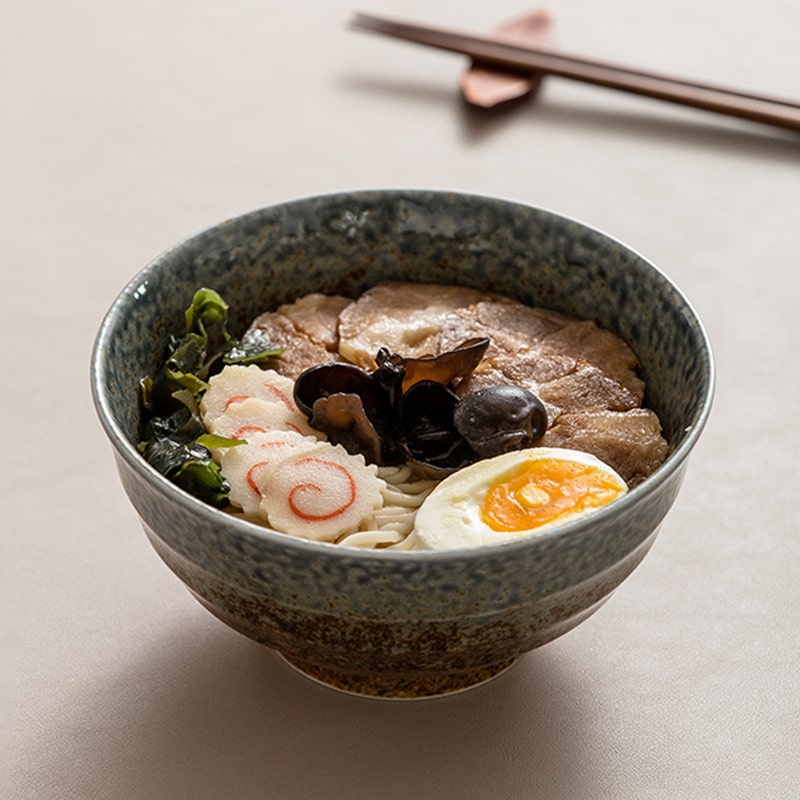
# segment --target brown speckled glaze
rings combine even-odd
[[[92,361],[92,386],[99,417],[114,447],[121,480],[157,553],[207,609],[234,629],[273,648],[310,677],[348,691],[383,697],[421,697],[456,691],[483,682],[528,651],[564,634],[596,610],[645,556],[682,483],[687,458],[709,414],[713,388],[712,358],[704,330],[688,302],[662,273],[637,254],[603,233],[544,210],[492,198],[427,191],[370,191],[308,198],[257,211],[198,234],[160,256],[135,277],[111,307],[98,335]],[[387,279],[460,284],[488,289],[597,321],[625,338],[638,354],[648,386],[647,402],[659,413],[672,451],[662,468],[623,498],[592,516],[536,536],[494,547],[434,553],[364,551],[292,538],[227,515],[191,498],[152,470],[135,451],[140,421],[135,388],[140,377],[152,372],[196,287],[214,287],[230,303],[240,330],[258,313],[311,291],[356,295],[369,286]]]

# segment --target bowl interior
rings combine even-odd
[[[230,220],[190,238],[159,256],[135,277],[110,309],[95,345],[93,387],[103,423],[132,446],[139,439],[140,415],[134,386],[162,360],[168,334],[180,331],[182,316],[196,289],[205,286],[217,290],[231,306],[233,328],[239,332],[259,313],[312,291],[355,296],[370,286],[387,279],[457,284],[497,291],[532,305],[539,305],[593,320],[624,338],[638,355],[647,387],[646,403],[658,413],[673,453],[698,434],[708,410],[712,388],[711,354],[703,327],[683,295],[658,269],[621,243],[585,225],[544,210],[497,199],[444,192],[410,191],[366,191],[303,199],[259,210]]]

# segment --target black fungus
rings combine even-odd
[[[327,433],[330,442],[341,445],[350,453],[361,453],[369,463],[386,464],[392,458],[385,453],[381,437],[366,412],[361,398],[357,394],[336,393],[318,398],[314,403],[310,420],[312,427]]]
[[[403,460],[398,443],[398,414],[396,407],[399,402],[402,374],[398,378],[389,365],[372,373],[350,364],[333,363],[314,367],[302,372],[295,382],[294,399],[298,407],[309,419],[311,425],[327,434],[330,441],[340,444],[352,453],[362,453],[370,462],[382,465],[397,464]]]
[[[429,380],[424,380],[415,384],[403,395],[401,407],[401,422],[404,441],[410,453],[416,458],[422,460],[435,460],[447,454],[452,448],[455,439],[460,438],[453,424],[453,414],[459,398],[443,384]]]
[[[424,380],[434,381],[448,386],[457,378],[465,377],[471,374],[479,364],[485,354],[490,342],[487,337],[468,339],[454,349],[435,356],[424,356],[416,358],[403,358],[402,362],[405,372],[402,389],[407,390],[415,384]]]
[[[295,382],[293,395],[296,405],[303,413],[310,417],[315,402],[320,398],[339,393],[359,395],[367,406],[381,403],[377,389],[370,373],[354,365],[341,363],[330,363],[309,368],[300,375]]]
[[[480,458],[486,458],[531,446],[543,436],[547,428],[547,415],[545,407],[535,394],[521,387],[505,385],[484,388],[465,396],[456,407],[454,414],[454,426]]]
[[[332,443],[340,444],[352,453],[362,453],[368,462],[384,466],[408,462],[419,474],[440,478],[477,460],[529,446],[541,438],[547,427],[547,416],[541,401],[531,392],[515,386],[497,386],[477,391],[459,400],[449,384],[457,378],[470,374],[481,360],[489,344],[489,339],[470,339],[454,350],[436,356],[408,359],[381,347],[376,356],[376,368],[372,373],[351,364],[335,363],[313,367],[303,372],[295,382],[294,399],[299,409],[308,416],[312,426],[324,432]]]

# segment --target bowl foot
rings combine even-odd
[[[302,662],[280,653],[282,659],[291,667],[305,677],[326,687],[348,694],[378,699],[399,700],[412,700],[431,699],[466,691],[480,686],[498,677],[515,664],[519,657],[511,658],[499,664],[457,672],[438,673],[426,672],[400,674],[372,675],[357,674]]]
[[[445,658],[438,669],[430,665],[416,669],[392,668],[386,664],[367,671],[346,669],[316,660],[312,661],[295,654],[290,640],[282,641],[280,636],[267,636],[262,628],[243,619],[212,603],[189,587],[190,593],[201,605],[218,619],[241,634],[276,651],[284,661],[304,676],[318,683],[343,692],[367,697],[393,699],[421,699],[451,694],[477,687],[495,678],[512,666],[520,657],[519,653],[487,665],[453,668]]]

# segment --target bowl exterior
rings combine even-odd
[[[482,553],[424,554],[431,557],[409,558],[407,553],[368,554],[332,545],[300,547],[290,537],[265,537],[248,525],[222,526],[212,513],[199,513],[181,503],[164,503],[162,489],[125,461],[118,461],[123,485],[139,514],[147,536],[160,557],[210,612],[238,631],[273,648],[309,675],[347,690],[382,696],[425,696],[465,688],[501,671],[520,655],[559,636],[590,615],[635,568],[648,551],[683,479],[683,469],[674,473],[655,491],[599,525],[542,543],[540,547],[501,546]]]
[[[693,310],[667,278],[639,255],[597,231],[550,212],[500,200],[449,192],[353,192],[301,200],[247,214],[201,233],[160,256],[137,276],[112,306],[95,343],[92,384],[99,415],[114,446],[121,479],[154,548],[203,605],[233,628],[274,648],[308,674],[346,690],[383,696],[425,696],[472,686],[505,668],[523,653],[564,633],[592,613],[645,556],[682,483],[687,458],[708,415],[713,383],[710,347]],[[240,331],[260,312],[311,291],[354,295],[383,280],[454,283],[486,289],[597,321],[625,338],[638,354],[648,388],[647,400],[661,418],[672,452],[663,468],[613,506],[554,533],[495,547],[445,553],[367,552],[299,540],[265,530],[210,508],[178,490],[147,466],[134,450],[141,418],[134,390],[140,377],[153,371],[196,288],[213,287],[229,302]]]

